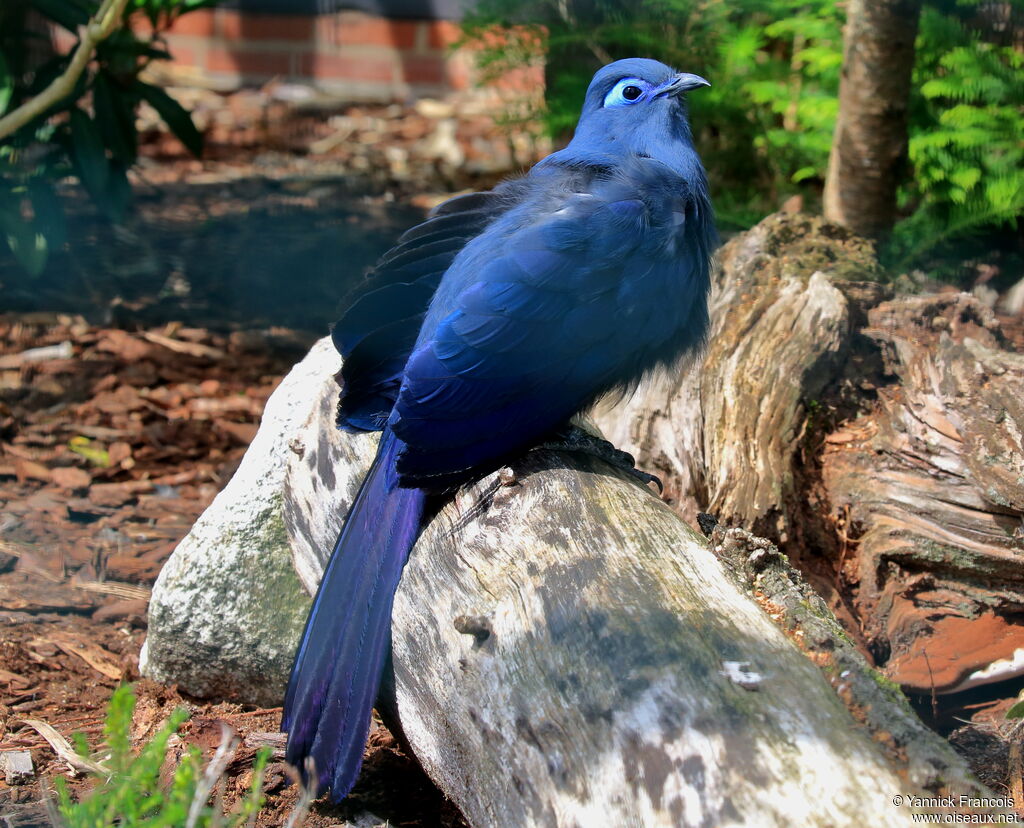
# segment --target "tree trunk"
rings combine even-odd
[[[856,586],[856,608],[867,641],[879,655],[888,655],[886,671],[890,678],[915,691],[947,693],[1020,675],[1024,670],[1024,629],[1018,613],[1024,604],[1024,530],[1024,435],[1024,356],[1002,349],[998,324],[990,310],[966,293],[906,298],[884,303],[870,312],[865,334],[881,347],[884,372],[899,383],[881,389],[875,407],[826,436],[822,460],[823,483],[834,524],[843,530],[839,562],[841,578]]]
[[[895,220],[897,186],[906,160],[908,107],[921,0],[850,0],[844,36],[844,59],[839,92],[839,111],[829,163],[824,196],[824,216],[868,238],[881,238],[889,233]]]
[[[742,527],[775,541],[804,571],[889,678],[918,694],[947,693],[1024,674],[1024,569],[1020,564],[1024,541],[1024,408],[1024,357],[1007,349],[993,313],[966,294],[893,298],[885,286],[853,279],[872,275],[866,250],[844,229],[804,216],[776,215],[726,245],[712,291],[714,327],[708,353],[698,370],[650,383],[622,407],[598,412],[595,423],[616,445],[636,455],[639,466],[662,475],[675,509],[686,516],[709,510],[726,525]]]
[[[393,612],[393,655],[398,717],[418,760],[474,826],[846,826],[911,824],[910,809],[893,807],[891,792],[913,785],[954,790],[970,787],[960,759],[913,715],[900,695],[878,683],[825,607],[771,545],[738,530],[716,532],[714,550],[651,492],[604,463],[585,456],[543,451],[463,489],[426,528],[405,569]]]

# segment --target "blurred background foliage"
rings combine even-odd
[[[64,243],[66,222],[54,184],[70,175],[76,176],[99,208],[111,219],[117,220],[127,207],[131,192],[126,173],[137,157],[136,113],[143,100],[154,107],[168,127],[194,155],[201,153],[202,139],[186,111],[160,87],[142,81],[139,76],[150,61],[170,58],[161,43],[160,33],[179,15],[212,4],[213,0],[127,0],[121,13],[124,20],[99,45],[70,94],[0,142],[0,235],[29,276],[43,272],[49,252]],[[0,115],[9,113],[44,90],[68,69],[75,47],[62,52],[53,45],[47,24],[56,24],[76,38],[101,10],[112,6],[95,0],[1,0],[0,5]],[[131,17],[145,17],[149,26],[132,26]]]
[[[698,146],[709,172],[720,223],[726,230],[747,228],[797,194],[807,210],[819,210],[837,110],[843,43],[844,4],[824,0],[481,0],[464,23],[464,42],[477,48],[487,77],[499,75],[525,62],[545,59],[546,92],[541,109],[520,116],[542,118],[552,136],[564,139],[578,116],[580,102],[594,68],[610,60],[641,54],[708,77],[713,86],[688,98]],[[1019,256],[1018,220],[1024,212],[1024,83],[1022,79],[1024,0],[932,0],[922,11],[912,89],[909,161],[899,192],[902,218],[881,252],[893,270],[922,266],[950,277],[975,255],[1001,245]]]
[[[545,92],[506,114],[508,120],[540,121],[556,140],[566,140],[577,118],[584,90],[595,68],[617,58],[642,54],[709,77],[713,87],[689,97],[698,146],[710,173],[720,225],[726,232],[744,229],[798,196],[803,210],[819,211],[837,113],[843,46],[844,3],[829,0],[476,0],[463,23],[463,44],[473,47],[485,81],[531,63],[544,63]],[[917,267],[940,279],[970,281],[983,263],[997,262],[1000,274],[1020,272],[1024,249],[1017,223],[1024,211],[1024,0],[925,0],[917,42],[910,110],[908,161],[899,188],[900,220],[881,250],[883,260],[895,274]],[[126,173],[137,158],[136,113],[146,101],[192,153],[199,155],[203,140],[184,109],[164,91],[139,77],[150,62],[168,58],[160,33],[178,16],[214,4],[216,0],[0,0],[0,117],[39,93],[68,67],[75,47],[56,48],[48,30],[54,24],[77,39],[83,25],[108,3],[124,4],[122,25],[101,43],[70,95],[12,135],[0,139],[0,234],[27,274],[41,274],[49,255],[66,240],[63,214],[55,183],[77,177],[103,214],[116,221],[124,212],[131,193]]]

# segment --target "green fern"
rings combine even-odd
[[[897,226],[887,252],[893,265],[900,269],[916,264],[931,251],[956,238],[1004,224],[1015,225],[1024,208],[1024,85],[1021,81],[1024,56],[1012,48],[979,41],[976,34],[959,21],[930,8],[923,11],[915,71],[915,85],[919,95],[910,127],[909,154],[914,177],[904,184],[900,197],[905,209],[913,208],[912,214]]]
[[[492,76],[547,55],[549,83],[541,109],[526,107],[521,118],[542,118],[552,135],[565,135],[575,122],[583,92],[593,70],[606,59],[643,54],[707,76],[713,85],[688,99],[697,141],[709,172],[717,212],[723,225],[745,228],[776,208],[785,198],[799,192],[812,210],[823,186],[837,113],[844,10],[835,0],[579,0],[557,4],[546,1],[481,0],[465,23],[465,41],[477,45]],[[986,43],[972,24],[983,0],[942,0],[922,13],[910,107],[910,160],[898,196],[904,219],[898,224],[885,254],[899,268],[918,264],[922,255],[949,239],[991,229],[1024,214],[1024,148],[1024,84],[1020,83],[1023,55],[1010,47]],[[510,33],[506,39],[494,38],[495,28]],[[1009,0],[1014,9],[1024,9],[1024,0]],[[516,32],[528,32],[528,49]]]

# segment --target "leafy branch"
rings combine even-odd
[[[80,41],[65,71],[51,82],[41,93],[27,100],[17,108],[0,119],[0,140],[9,136],[41,115],[72,93],[80,77],[98,45],[118,27],[128,0],[105,0],[94,16],[80,31]]]

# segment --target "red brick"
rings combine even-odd
[[[57,52],[64,54],[70,53],[78,44],[78,38],[70,32],[62,27],[57,26],[53,26],[50,31],[51,41]]]
[[[446,49],[453,45],[461,36],[461,29],[457,24],[450,21],[435,21],[429,24],[428,37],[428,46],[432,49]]]
[[[185,13],[178,17],[168,30],[170,33],[203,36],[212,36],[214,32],[214,11],[206,8]]]
[[[302,55],[300,74],[304,76],[319,79],[362,81],[390,83],[394,81],[394,62],[389,55],[361,56],[316,53]]]
[[[544,74],[542,66],[528,65],[514,68],[506,72],[490,85],[499,89],[515,92],[531,92],[544,87]]]
[[[448,73],[445,59],[441,56],[401,55],[401,61],[404,80],[408,83],[417,84],[444,85],[448,83]]]
[[[446,68],[449,84],[455,91],[464,91],[470,88],[474,79],[472,69],[466,60],[461,56],[457,54],[448,60]]]
[[[130,16],[130,27],[133,33],[143,38],[148,38],[154,31],[152,24],[146,15],[137,13]]]
[[[278,40],[312,42],[316,36],[315,17],[308,15],[278,15],[247,13],[224,9],[217,11],[218,33],[227,40],[261,41]]]
[[[208,71],[251,76],[259,76],[290,75],[292,70],[291,56],[290,52],[254,51],[235,51],[214,47],[207,49],[206,67]]]
[[[167,50],[171,55],[173,63],[181,66],[196,67],[198,63],[196,50],[189,44],[185,43],[182,38],[171,36],[167,36]]]
[[[317,41],[322,44],[341,46],[357,45],[364,46],[386,46],[401,50],[413,49],[416,44],[417,23],[412,21],[390,20],[354,12],[343,12],[335,15],[321,16],[316,20]]]

